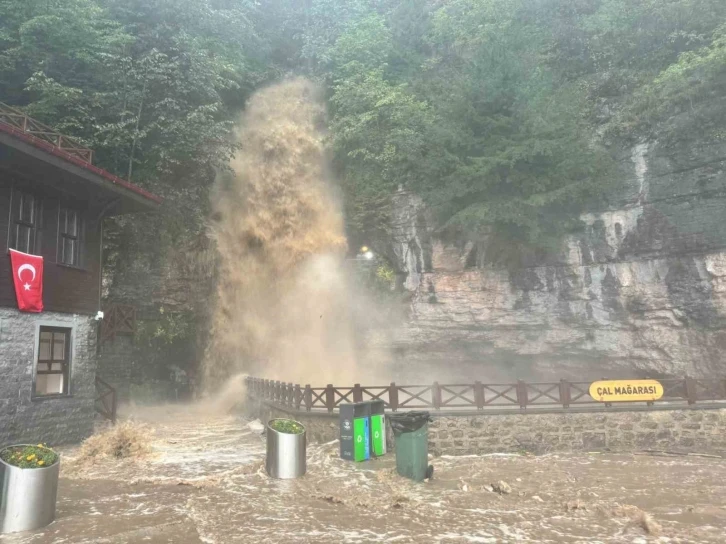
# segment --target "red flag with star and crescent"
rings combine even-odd
[[[43,311],[43,257],[24,253],[11,249],[10,253],[13,277],[18,306],[21,311],[38,313]]]

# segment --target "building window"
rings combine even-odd
[[[82,222],[79,212],[71,208],[67,208],[61,207],[59,213],[59,235],[58,262],[70,266],[80,266],[81,255],[80,254]]]
[[[40,202],[33,195],[15,190],[14,189],[12,201],[12,216],[10,234],[9,247],[18,251],[31,254],[40,254],[40,232],[39,234],[41,213]]]
[[[39,340],[34,392],[34,396],[65,395],[69,394],[70,361],[71,353],[71,329],[40,326]]]

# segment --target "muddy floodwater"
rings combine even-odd
[[[338,442],[308,447],[308,475],[296,481],[272,481],[264,472],[264,442],[258,427],[243,418],[205,416],[194,409],[164,408],[145,411],[141,417],[152,425],[152,453],[141,459],[103,460],[79,470],[64,470],[60,484],[57,521],[40,532],[0,537],[1,544],[124,543],[306,543],[311,542],[482,543],[726,543],[726,461],[718,458],[603,454],[546,455],[541,457],[510,455],[434,458],[435,476],[429,483],[415,484],[395,475],[393,455],[363,464],[352,464],[338,459]],[[491,484],[506,481],[512,492],[503,495],[492,490]],[[77,449],[64,450],[64,462],[70,466]]]

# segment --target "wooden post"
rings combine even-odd
[[[398,390],[395,382],[391,382],[389,388],[389,403],[391,411],[397,411],[399,404],[398,394]]]
[[[696,380],[690,377],[686,376],[685,379],[685,386],[686,396],[688,400],[688,404],[691,405],[697,403],[697,385]]]
[[[440,410],[442,401],[441,396],[441,391],[439,383],[435,381],[432,386],[431,390],[432,396],[432,403],[435,410]]]
[[[117,402],[118,404],[117,391],[113,388],[111,389],[112,395],[111,418],[112,424],[115,425],[117,420]]]
[[[526,409],[528,401],[528,397],[526,384],[523,380],[518,380],[516,386],[517,399],[521,410]]]
[[[312,410],[312,392],[310,384],[306,384],[303,396],[306,409],[308,412]]]
[[[355,383],[353,389],[353,402],[358,403],[363,401],[363,396],[362,389],[360,385],[361,384]]]
[[[325,392],[325,404],[327,409],[329,413],[333,413],[335,402],[335,390],[333,384],[327,384]]]
[[[485,394],[483,384],[479,381],[475,381],[474,387],[474,391],[475,403],[478,410],[483,410],[485,403]]]
[[[295,384],[294,389],[294,406],[296,410],[300,410],[303,396],[302,397],[302,393],[301,388],[299,384]]]
[[[571,396],[570,385],[568,381],[561,378],[559,386],[559,395],[560,401],[565,409],[569,408],[571,400]]]
[[[294,386],[292,382],[288,382],[287,387],[287,406],[292,407],[294,406]]]

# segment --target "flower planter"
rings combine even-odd
[[[11,465],[0,458],[0,534],[35,530],[50,524],[55,518],[57,493],[60,463],[60,458],[50,466],[39,468],[21,468]],[[2,451],[15,447],[27,445],[18,445],[0,449]]]
[[[291,420],[273,419],[268,422],[266,431],[267,441],[266,471],[270,477],[281,479],[292,479],[304,475],[306,471],[306,431],[302,424]],[[284,432],[274,429],[278,422],[290,422],[297,426],[293,428],[302,432]]]

